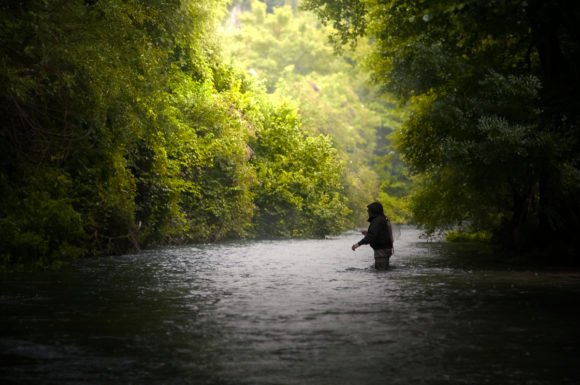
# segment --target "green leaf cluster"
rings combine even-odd
[[[327,41],[327,36],[334,29],[321,26],[312,13],[298,11],[289,5],[283,6],[255,0],[235,3],[224,29],[224,38],[230,60],[243,66],[281,103],[291,103],[298,109],[303,130],[314,136],[321,134],[328,136],[344,164],[341,181],[350,213],[347,226],[360,226],[366,223],[366,205],[379,198],[389,209],[394,220],[405,222],[409,218],[406,200],[411,184],[404,165],[393,150],[389,136],[400,122],[393,102],[386,96],[379,94],[362,67],[366,55],[370,54],[369,45],[362,45],[355,51],[346,52],[341,56],[336,55],[332,44]]]
[[[162,1],[110,0],[55,2],[33,0],[0,4],[0,82],[0,109],[3,123],[0,129],[0,261],[15,268],[51,268],[80,256],[119,253],[161,243],[203,242],[252,235],[264,230],[260,214],[253,223],[256,206],[267,193],[260,178],[269,169],[271,179],[298,197],[301,193],[304,201],[292,209],[299,236],[320,236],[338,231],[346,213],[338,182],[342,167],[327,139],[305,135],[287,107],[278,107],[251,76],[244,74],[223,59],[216,29],[227,13],[227,1],[205,0]],[[289,155],[305,174],[299,175],[299,170],[287,181],[286,171],[275,164],[280,158]],[[298,145],[289,149],[276,146],[276,139]],[[296,235],[285,228],[274,234]],[[262,204],[260,213],[270,210]],[[309,193],[320,186],[319,193]]]
[[[254,161],[259,183],[256,189],[255,203],[258,209],[255,222],[256,233],[260,235],[294,237],[314,236],[321,237],[330,234],[337,234],[344,229],[346,215],[348,211],[340,182],[340,177],[343,165],[336,156],[336,151],[332,148],[329,138],[322,135],[316,137],[308,136],[302,131],[296,110],[284,105],[271,105],[265,117],[263,130],[259,132],[253,147],[256,154]]]
[[[532,0],[496,1],[446,0],[435,2],[412,0],[334,2],[327,0],[305,0],[303,6],[316,12],[324,23],[331,23],[336,27],[335,42],[344,43],[365,36],[373,41],[373,52],[366,63],[373,77],[385,91],[397,95],[400,104],[410,107],[404,122],[394,141],[414,173],[418,187],[411,204],[415,220],[430,232],[459,226],[471,231],[488,231],[508,246],[521,249],[544,248],[558,244],[563,254],[572,255],[577,251],[576,233],[580,225],[580,207],[577,199],[580,193],[579,164],[580,124],[578,104],[580,49],[577,26],[580,20],[580,7],[577,2]]]

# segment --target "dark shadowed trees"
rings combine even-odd
[[[416,174],[421,187],[414,198],[414,217],[429,230],[450,228],[459,225],[476,230],[491,230],[508,245],[518,248],[562,246],[556,253],[574,254],[577,249],[576,234],[580,226],[580,148],[579,105],[580,95],[579,48],[580,4],[574,1],[505,0],[487,1],[381,1],[361,0],[345,2],[306,0],[304,6],[317,12],[323,22],[332,23],[337,29],[333,40],[342,43],[366,34],[373,39],[373,54],[369,66],[377,82],[411,106],[411,113],[400,133],[400,149]]]

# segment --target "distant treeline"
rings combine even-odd
[[[298,0],[240,0],[233,2],[230,15],[225,23],[221,37],[225,55],[234,65],[242,67],[278,102],[284,101],[296,107],[299,113],[303,130],[313,136],[321,134],[328,136],[344,165],[341,178],[350,214],[346,219],[349,226],[364,226],[368,218],[366,205],[378,198],[382,202],[386,213],[393,222],[407,222],[410,218],[407,200],[412,184],[404,164],[393,148],[390,138],[400,125],[401,114],[392,98],[370,82],[364,59],[371,51],[371,45],[361,44],[354,50],[344,50],[340,56],[335,54],[333,45],[328,41],[328,34],[334,30],[323,26],[313,13],[297,11]]]
[[[274,101],[250,74],[225,63],[215,31],[226,15],[226,0],[138,1],[100,0],[55,1],[27,0],[0,4],[0,118],[0,260],[3,265],[50,267],[79,256],[118,253],[158,243],[203,242],[250,235],[275,237],[284,236],[318,237],[343,231],[349,214],[341,178],[344,166],[328,136],[305,133],[296,107]]]

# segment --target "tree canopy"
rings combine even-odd
[[[387,137],[400,124],[394,103],[387,96],[377,94],[377,88],[369,84],[368,75],[361,66],[368,49],[362,45],[359,50],[337,55],[325,36],[333,32],[332,28],[323,28],[311,12],[297,12],[295,7],[255,1],[234,2],[232,16],[225,27],[223,41],[231,61],[245,68],[280,102],[293,104],[298,109],[303,129],[312,135],[324,135],[328,137],[344,164],[342,180],[350,213],[348,226],[360,226],[366,223],[366,205],[380,197],[391,220],[403,222],[409,219],[405,200],[411,184]]]
[[[475,230],[489,230],[508,245],[518,248],[563,246],[561,252],[572,255],[577,249],[575,234],[580,227],[579,118],[579,34],[580,6],[574,1],[509,0],[483,1],[448,0],[435,2],[400,0],[381,2],[366,0],[339,2],[324,0],[305,0],[303,6],[316,12],[324,23],[332,24],[337,30],[331,36],[337,45],[355,41],[362,35],[372,39],[373,53],[368,63],[374,79],[387,91],[397,96],[402,104],[410,106],[410,113],[398,135],[398,147],[415,174],[420,186],[412,202],[414,218],[428,230],[447,229],[458,225]]]
[[[161,243],[203,242],[242,237],[322,237],[365,222],[365,204],[378,198],[393,221],[407,221],[411,207],[414,220],[429,232],[452,229],[487,232],[510,247],[522,249],[558,246],[557,255],[576,255],[576,234],[580,226],[580,78],[580,5],[571,0],[444,0],[430,3],[420,0],[314,0],[292,1],[160,0],[94,0],[59,2],[28,0],[0,4],[0,113],[3,119],[0,133],[0,260],[3,265],[49,267],[79,256],[119,253]]]
[[[0,259],[3,265],[44,268],[58,265],[78,256],[119,253],[161,243],[202,242],[238,237],[259,235],[317,237],[342,231],[348,211],[341,182],[342,163],[327,138],[304,131],[296,108],[273,100],[253,77],[224,60],[217,30],[227,13],[227,1],[127,1],[111,0],[52,2],[29,0],[0,4],[1,83],[0,108],[3,123],[0,129]],[[292,157],[291,168],[284,167]]]

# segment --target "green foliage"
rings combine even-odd
[[[186,169],[203,166],[212,167],[209,154],[196,163],[202,152],[196,142],[198,126],[181,111],[172,89],[172,83],[180,73],[185,84],[205,96],[211,94],[214,60],[208,55],[216,45],[207,34],[222,14],[223,3],[214,2],[185,2],[182,6],[153,2],[124,2],[103,0],[90,4],[73,2],[64,7],[57,3],[33,2],[2,6],[3,68],[0,76],[6,86],[0,94],[6,124],[2,128],[1,180],[4,199],[0,207],[3,228],[19,235],[8,238],[1,247],[4,262],[49,267],[53,261],[88,253],[119,252],[153,242],[186,238],[182,235],[187,225],[183,207],[184,193],[201,189],[200,183],[182,180]],[[220,105],[208,105],[205,113],[217,115],[222,122],[228,110],[223,101]],[[245,154],[245,147],[224,150],[226,156],[230,153]],[[47,194],[47,187],[53,183],[67,185]]]
[[[28,176],[30,183],[38,187],[33,190],[20,192],[19,197],[8,195],[3,195],[2,210],[11,213],[0,218],[0,231],[3,235],[0,239],[0,258],[3,264],[9,264],[18,269],[24,269],[31,266],[37,268],[54,268],[81,255],[83,251],[78,241],[83,238],[82,219],[80,214],[72,207],[70,199],[61,197],[72,188],[70,176],[57,169],[48,168],[39,170]]]
[[[304,0],[302,4],[303,9],[313,10],[325,25],[333,24],[334,30],[329,37],[331,42],[338,48],[350,42],[354,44],[357,38],[363,35],[365,31],[367,10],[365,1],[357,0],[344,1],[336,2],[328,0]]]
[[[451,242],[473,242],[486,243],[490,241],[492,237],[492,234],[488,232],[482,231],[471,233],[451,231],[451,232],[447,233],[445,237],[446,241]]]
[[[0,110],[4,121],[0,131],[0,232],[0,263],[17,268],[51,268],[82,255],[120,253],[157,243],[209,241],[249,235],[267,228],[252,225],[256,204],[270,193],[261,189],[265,169],[272,181],[288,187],[291,204],[303,200],[288,212],[296,219],[291,226],[282,226],[275,235],[321,236],[338,231],[347,215],[340,187],[341,166],[328,139],[304,135],[297,121],[288,118],[293,110],[271,104],[261,85],[222,59],[216,24],[225,17],[226,1],[183,1],[179,2],[102,0],[87,2],[30,1],[0,5],[0,41],[2,49],[0,72]],[[267,166],[281,157],[290,157],[299,167],[287,182],[287,168]],[[287,194],[273,200],[273,207],[281,207]],[[275,145],[277,140],[293,144],[291,149]],[[259,150],[254,153],[249,144],[256,143]],[[284,14],[276,15],[284,23]],[[271,130],[279,137],[268,136]],[[280,121],[271,117],[279,113]]]
[[[332,28],[322,28],[310,13],[295,12],[289,7],[269,7],[268,13],[264,3],[257,1],[236,5],[224,32],[224,36],[231,60],[242,64],[281,104],[291,100],[300,113],[301,126],[309,135],[316,136],[320,134],[329,136],[345,166],[343,170],[342,182],[351,212],[347,226],[357,226],[366,223],[366,205],[383,194],[387,200],[395,190],[402,197],[409,192],[410,182],[404,175],[404,166],[390,146],[390,141],[386,138],[398,124],[394,115],[394,105],[385,97],[377,94],[360,66],[361,58],[368,53],[368,45],[361,45],[357,51],[344,53],[342,57],[334,54],[332,45],[326,42],[326,35],[332,32]],[[408,218],[398,206],[399,219],[405,222]],[[389,180],[381,191],[377,172],[383,180]],[[399,200],[390,200],[395,206]]]
[[[496,73],[491,73],[470,90],[469,95],[450,94],[442,97],[427,96],[414,98],[415,112],[402,131],[401,147],[405,149],[406,158],[421,176],[422,187],[414,197],[415,219],[420,223],[424,223],[431,232],[435,228],[447,228],[463,222],[476,223],[484,229],[497,229],[512,209],[512,193],[524,195],[539,177],[547,138],[538,131],[535,118],[538,112],[535,108],[539,84],[536,79],[528,77],[514,77],[506,78]]]
[[[399,133],[393,138],[415,174],[419,185],[411,204],[415,220],[429,231],[461,226],[490,231],[509,246],[518,248],[543,247],[546,239],[571,246],[566,253],[575,248],[575,234],[580,226],[580,214],[577,197],[580,190],[578,175],[580,137],[578,107],[580,48],[576,26],[580,20],[580,8],[577,2],[527,0],[488,2],[449,0],[434,2],[415,0],[337,2],[326,0],[305,0],[303,6],[316,12],[324,22],[333,23],[340,43],[367,35],[373,40],[373,52],[367,63],[373,77],[385,90],[398,96],[401,104],[409,103],[412,107]]]
[[[316,25],[315,20],[305,15],[295,15],[291,7],[274,7],[272,13],[266,13],[266,4],[254,0],[251,4],[251,12],[238,12],[236,23],[241,23],[241,28],[235,28],[235,24],[229,26],[229,43],[224,45],[229,48],[229,56],[233,58],[241,65],[249,70],[253,70],[264,80],[269,91],[274,91],[279,75],[289,66],[293,66],[292,71],[303,76],[315,72],[321,74],[332,74],[345,69],[346,64],[341,60],[336,60],[332,48],[324,43],[324,36]]]
[[[183,126],[179,121],[182,131],[168,145],[169,150],[168,157],[176,161],[175,172],[182,177],[183,199],[180,206],[184,213],[187,224],[186,239],[195,241],[214,240],[245,235],[253,212],[251,187],[255,174],[248,162],[248,149],[246,144],[251,136],[240,109],[245,107],[244,95],[239,92],[239,85],[233,84],[230,90],[221,94],[216,94],[211,84],[197,84],[178,78],[173,92],[177,95],[169,105],[175,105],[174,113],[183,114]],[[184,122],[195,122],[195,131]],[[176,119],[173,115],[168,119]]]
[[[263,129],[257,133],[257,140],[253,145],[256,155],[254,159],[259,185],[257,189],[255,202],[258,210],[256,215],[255,228],[257,234],[273,236],[320,237],[329,234],[336,234],[343,230],[345,217],[348,212],[340,183],[342,164],[337,158],[328,138],[321,135],[317,137],[306,137],[302,130],[294,109],[282,105],[278,107],[272,105],[265,117]]]

